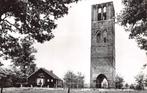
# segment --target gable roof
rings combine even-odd
[[[51,76],[55,79],[62,80],[51,71],[48,71],[48,70],[44,68],[42,68],[38,69],[38,70],[34,72],[29,76],[27,77],[29,78],[40,70],[42,70],[47,73],[47,74]]]

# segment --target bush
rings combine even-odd
[[[117,89],[121,89],[123,86],[124,79],[121,77],[117,75],[115,78],[115,86]]]
[[[135,89],[138,90],[144,90],[144,86],[142,85],[136,85]]]
[[[135,89],[135,85],[131,84],[130,87],[130,89]]]

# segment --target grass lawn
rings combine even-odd
[[[4,93],[67,93],[67,89],[58,89],[44,88],[5,88],[3,92]],[[95,89],[97,90],[89,89],[71,89],[71,92],[69,93],[147,93],[147,90],[141,91],[126,90],[105,90],[99,89],[101,90]]]

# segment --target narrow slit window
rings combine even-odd
[[[104,37],[104,43],[106,43],[106,37]]]
[[[107,41],[107,32],[106,29],[103,33],[103,40],[105,44]]]
[[[98,33],[96,39],[97,43],[101,42],[100,41],[100,33]]]

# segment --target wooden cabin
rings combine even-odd
[[[62,87],[63,83],[63,81],[57,76],[52,72],[54,71],[48,71],[48,70],[44,68],[41,68],[39,69],[33,73],[28,77],[28,82],[29,86],[37,87],[35,86],[40,87],[47,87],[51,88]]]

